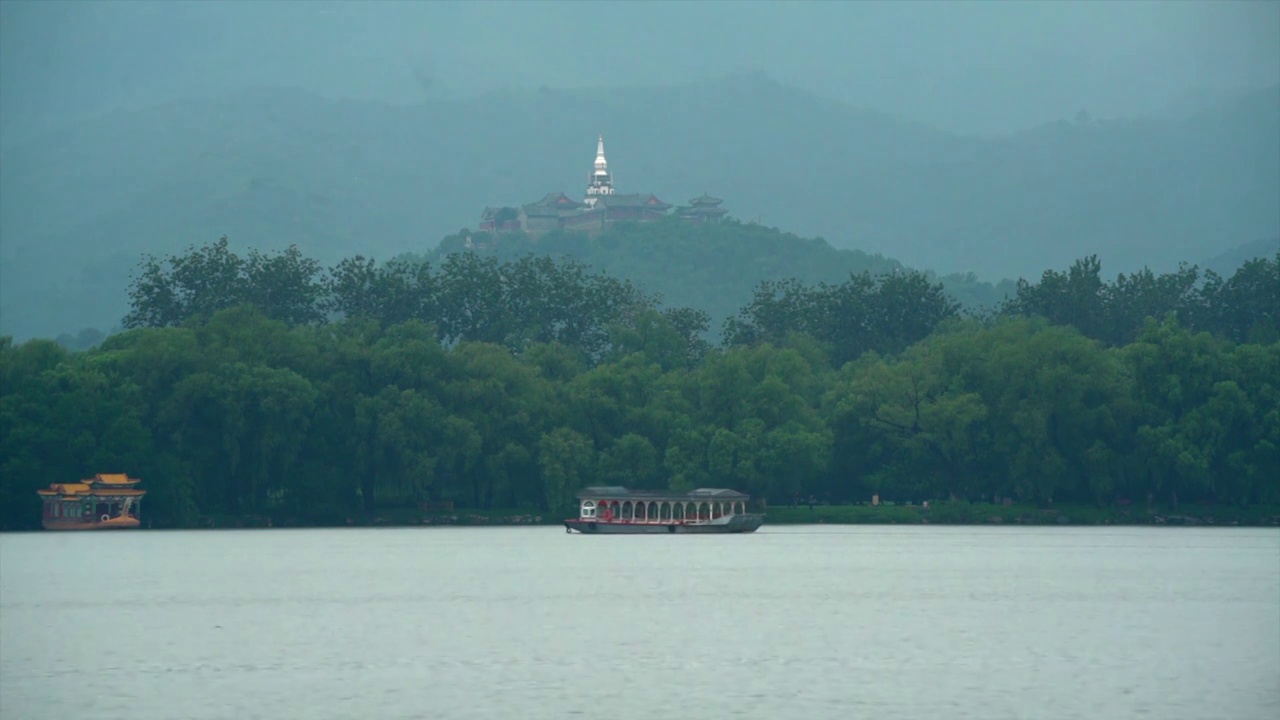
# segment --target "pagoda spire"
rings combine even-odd
[[[602,134],[598,136],[598,142],[594,167],[595,171],[603,171],[607,172],[607,163],[604,146],[603,136]]]
[[[601,195],[614,195],[612,176],[608,168],[604,147],[603,134],[598,136],[597,150],[592,172],[589,177],[585,203],[589,206],[593,206]]]

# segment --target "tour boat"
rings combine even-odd
[[[134,487],[141,481],[124,474],[99,474],[76,483],[56,483],[37,491],[43,504],[42,526],[49,530],[90,530],[133,529],[141,526],[138,514],[141,499],[147,492]]]
[[[731,489],[715,488],[700,488],[688,492],[636,490],[615,486],[586,488],[577,494],[580,516],[563,521],[567,533],[575,531],[586,534],[734,533],[750,533],[762,526],[764,514],[747,512],[748,495]]]

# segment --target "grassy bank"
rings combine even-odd
[[[766,525],[817,524],[915,525],[922,524],[977,525],[1064,525],[1083,526],[1116,525],[1250,526],[1280,526],[1280,507],[1269,506],[1183,505],[1176,509],[1165,506],[1122,506],[1104,507],[1073,505],[1046,507],[1017,504],[1007,506],[982,503],[954,502],[935,502],[927,508],[917,505],[816,505],[811,509],[807,506],[772,506],[767,509]],[[558,525],[573,511],[547,512],[528,508],[426,512],[411,508],[391,508],[371,514],[329,514],[324,516],[302,517],[283,514],[244,516],[203,516],[195,527],[214,529],[316,527],[489,526],[534,526]]]

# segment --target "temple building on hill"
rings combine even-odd
[[[724,200],[712,197],[705,193],[700,197],[691,199],[688,206],[677,208],[676,214],[683,219],[699,223],[720,221],[728,212],[725,208],[719,207]]]
[[[599,232],[609,225],[621,221],[652,222],[667,217],[673,206],[661,200],[653,194],[618,194],[615,190],[601,135],[598,139],[596,154],[583,201],[576,201],[562,192],[549,193],[539,200],[519,207],[485,207],[478,227],[479,231],[491,233],[522,232],[535,236],[558,229],[584,231],[590,233]],[[718,222],[728,211],[718,206],[724,201],[704,195],[691,201],[689,206],[676,208],[675,216],[695,222]]]

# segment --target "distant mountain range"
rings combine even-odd
[[[652,192],[674,204],[705,191],[722,198],[732,215],[945,274],[968,270],[991,282],[1068,266],[1077,257],[1097,252],[1109,274],[1148,266],[1162,271],[1280,233],[1280,86],[1240,95],[1162,120],[1108,121],[1076,118],[997,140],[963,137],[797,91],[756,73],[677,87],[561,91],[549,88],[403,107],[359,102],[332,102],[292,89],[259,89],[117,113],[6,147],[0,168],[0,334],[50,336],[88,326],[110,329],[125,311],[127,276],[143,252],[167,253],[227,235],[237,248],[277,249],[292,243],[326,263],[359,253],[381,257],[426,252],[459,228],[474,227],[483,206],[530,203],[550,191],[580,194],[594,154],[595,136],[603,131],[619,192]]]
[[[1234,274],[1244,263],[1257,258],[1275,258],[1280,251],[1280,236],[1259,240],[1244,244],[1198,263],[1199,267],[1205,271],[1213,271],[1223,278],[1227,278]]]

